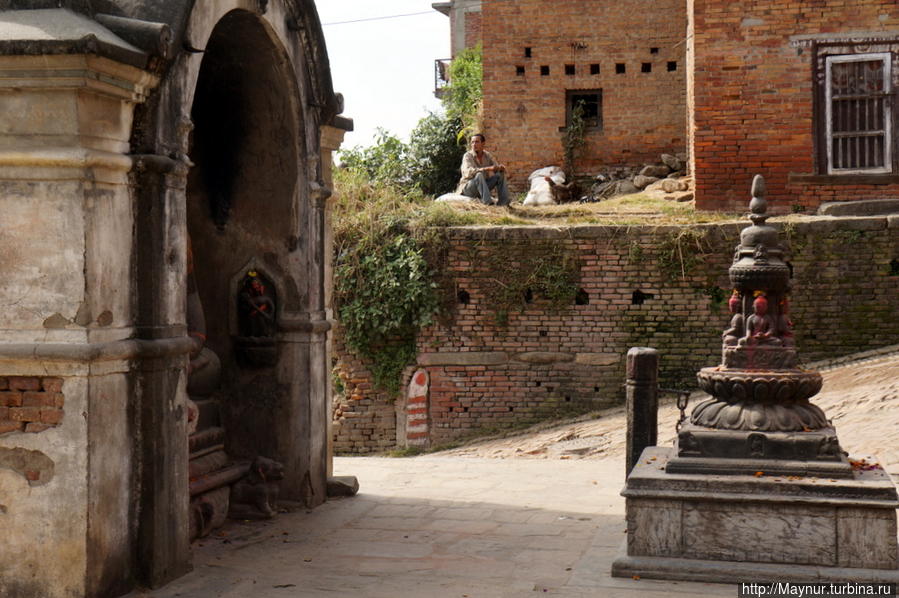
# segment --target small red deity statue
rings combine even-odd
[[[728,302],[729,309],[730,313],[734,314],[731,320],[729,329],[725,330],[722,336],[724,345],[729,346],[734,346],[738,344],[739,339],[743,337],[745,333],[744,326],[744,318],[741,312],[741,298],[738,292],[734,290]]]
[[[760,295],[753,301],[753,307],[754,313],[750,315],[746,322],[747,332],[747,340],[749,344],[765,344],[782,345],[781,341],[776,335],[776,330],[775,323],[772,318],[768,313],[768,300],[764,295]]]
[[[247,337],[272,337],[275,329],[275,303],[268,294],[264,283],[255,271],[250,271],[247,275],[239,299],[241,318],[241,335]]]

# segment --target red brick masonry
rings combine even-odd
[[[49,377],[0,376],[0,435],[15,432],[23,432],[38,433],[61,424],[63,417],[64,396],[61,391],[63,382],[61,378]]]

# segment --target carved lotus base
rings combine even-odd
[[[769,403],[741,402],[732,403],[716,398],[712,398],[698,404],[691,413],[690,422],[706,428],[723,430],[768,431],[780,431],[784,432],[816,430],[827,427],[829,423],[823,411],[816,406],[806,401],[786,405]]]
[[[726,402],[788,403],[805,401],[819,392],[822,385],[822,378],[819,372],[794,369],[783,371],[762,371],[740,370],[718,367],[714,368],[704,368],[697,373],[700,388],[716,398]]]

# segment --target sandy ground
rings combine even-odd
[[[890,473],[899,475],[899,352],[822,370],[824,384],[822,392],[811,400],[822,408],[835,425],[842,448],[850,453],[850,457],[875,456]],[[576,421],[504,438],[482,441],[439,454],[457,456],[500,458],[571,459],[602,458],[623,454],[625,446],[626,415],[623,407]],[[658,445],[671,446],[675,438],[675,426],[680,414],[672,398],[660,400]],[[687,413],[704,396],[696,392],[691,398]]]

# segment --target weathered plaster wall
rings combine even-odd
[[[0,235],[0,299],[5,307],[0,317],[0,381],[5,387],[0,411],[4,411],[0,451],[0,526],[4,531],[0,551],[0,596],[66,598],[126,590],[133,574],[134,510],[129,364],[123,356],[94,360],[104,347],[128,351],[118,342],[133,336],[131,275],[133,208],[127,173],[133,162],[127,155],[134,103],[141,101],[156,79],[144,71],[96,56],[61,55],[53,56],[2,56],[0,62]]]
[[[876,182],[855,177],[804,177],[796,175],[815,175],[814,107],[813,40],[818,35],[821,44],[833,43],[833,37],[853,37],[873,32],[895,32],[899,27],[899,12],[893,0],[802,0],[790,3],[771,0],[732,2],[725,0],[693,0],[693,36],[689,40],[694,58],[693,81],[688,91],[693,101],[695,195],[698,208],[730,210],[741,208],[745,191],[742,181],[764,167],[770,199],[787,211],[791,206],[813,210],[823,201],[892,197],[899,195],[899,180],[895,176]],[[798,43],[794,36],[806,37],[806,43]]]
[[[683,0],[640,0],[628,2],[561,0],[553,2],[519,2],[512,0],[483,0],[482,23],[484,83],[483,118],[489,148],[509,169],[512,186],[517,189],[527,188],[527,176],[536,169],[553,164],[561,165],[563,154],[560,128],[566,125],[566,90],[602,90],[603,127],[601,131],[589,131],[585,137],[587,144],[578,163],[579,173],[616,165],[635,165],[657,161],[660,154],[686,151],[685,73],[685,34],[688,21]],[[566,64],[574,67],[574,74],[566,74]],[[615,72],[618,64],[624,65],[625,73]],[[594,74],[590,65],[598,65],[599,72]],[[675,63],[675,70],[669,70],[668,63]],[[652,72],[642,72],[646,63]]]
[[[618,404],[623,400],[624,358],[630,346],[655,346],[661,352],[661,386],[669,388],[695,388],[695,371],[720,362],[721,334],[730,319],[726,303],[731,290],[727,272],[743,223],[689,227],[458,228],[448,230],[450,286],[468,303],[456,302],[452,322],[433,326],[420,333],[418,363],[430,375],[429,418],[430,444],[439,444],[480,429],[509,427],[545,418]],[[837,356],[899,342],[899,216],[860,218],[808,218],[779,224],[793,245],[794,287],[791,308],[800,355],[807,360]],[[405,443],[402,427],[403,398],[397,403],[373,387],[363,363],[337,346],[345,393],[335,401],[335,451],[350,453],[376,451]],[[518,284],[520,273],[531,271],[536,263],[557,263],[567,257],[577,265],[580,298],[556,311],[540,293],[535,277],[531,302],[509,308],[497,302],[497,288]]]

